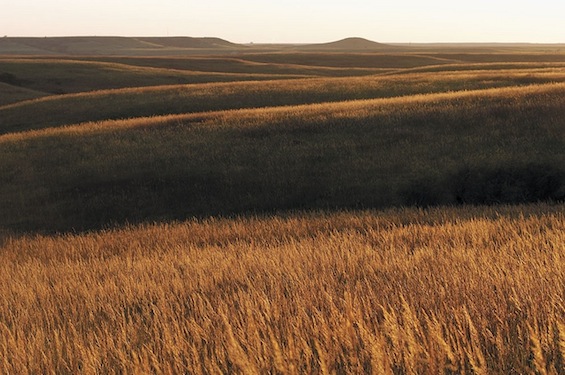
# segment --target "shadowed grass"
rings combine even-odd
[[[526,85],[565,81],[565,68],[536,68],[525,69],[441,72],[362,77],[287,80],[256,82],[217,83],[136,88],[57,96],[0,107],[0,133],[19,131],[91,121],[230,109],[290,105],[399,96],[416,94]]]
[[[459,59],[455,60],[443,57],[439,58],[431,55],[424,55],[405,53],[366,53],[312,52],[281,52],[275,53],[245,54],[245,60],[266,63],[286,63],[309,66],[341,67],[372,68],[376,67],[383,68],[396,68],[398,69],[411,68],[422,66],[461,62]]]
[[[120,63],[132,65],[165,68],[179,70],[188,70],[206,72],[241,73],[254,74],[281,74],[327,76],[357,76],[375,74],[396,70],[396,68],[382,68],[378,66],[370,67],[348,67],[318,66],[294,64],[286,62],[283,59],[278,63],[259,62],[246,60],[246,55],[242,53],[235,57],[231,56],[217,56],[213,57],[207,56],[173,57],[101,57],[91,58],[97,61],[104,61]]]
[[[17,229],[61,230],[93,228],[116,223],[174,219],[196,216],[313,208],[382,207],[414,203],[403,194],[424,178],[432,182],[441,204],[457,203],[455,191],[445,181],[465,167],[492,168],[518,168],[534,164],[561,171],[565,161],[564,107],[565,87],[562,83],[521,88],[499,89],[303,106],[222,112],[109,122],[2,136],[0,140],[0,176],[4,182],[1,189],[2,226]],[[561,197],[557,187],[555,198]]]
[[[169,84],[181,84],[211,82],[229,82],[247,80],[265,80],[277,78],[297,78],[303,75],[284,75],[245,73],[226,73],[204,72],[135,66],[116,63],[62,59],[28,58],[0,58],[0,73],[9,74],[20,83],[21,87],[53,94],[73,93],[106,89],[130,87],[138,87]]]
[[[0,107],[11,104],[23,101],[37,98],[42,97],[48,95],[47,93],[40,92],[20,87],[16,85],[9,84],[0,82]]]

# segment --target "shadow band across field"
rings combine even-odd
[[[6,135],[0,138],[0,193],[1,227],[17,231],[80,231],[130,223],[164,221],[215,215],[241,215],[293,210],[331,210],[377,208],[412,205],[425,206],[434,205],[520,203],[543,201],[562,201],[565,197],[565,141],[563,129],[565,85],[557,84],[515,88],[291,107],[223,112],[118,121]]]
[[[495,167],[463,167],[454,173],[449,174],[437,180],[423,178],[412,183],[402,193],[406,205],[426,206],[446,204],[450,205],[457,204],[487,205],[502,204],[516,204],[548,201],[559,202],[565,201],[565,171],[561,166],[544,164],[515,164],[511,165],[499,165]]]
[[[384,208],[395,206],[410,206],[425,207],[441,205],[480,205],[517,204],[541,202],[565,202],[565,171],[554,166],[536,165],[512,166],[484,170],[464,168],[437,181],[417,181],[399,189],[398,195],[392,203],[387,203],[369,188],[364,189],[347,187],[339,191],[325,181],[308,180],[306,175],[295,175],[296,179],[286,188],[280,184],[269,184],[257,177],[231,183],[227,183],[220,175],[194,173],[189,177],[118,181],[111,181],[93,185],[77,186],[70,190],[61,192],[57,200],[68,203],[68,215],[72,218],[74,209],[80,206],[82,229],[97,228],[108,223],[121,224],[160,220],[186,219],[194,216],[198,217],[271,213],[279,211],[298,210],[330,210]]]

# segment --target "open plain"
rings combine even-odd
[[[0,43],[0,368],[1,374],[198,373],[564,374],[565,362],[565,45],[386,45],[355,38],[319,45],[238,45],[215,38],[1,38]]]

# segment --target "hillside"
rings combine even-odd
[[[136,87],[61,95],[54,95],[38,100],[25,101],[8,106],[0,106],[0,134],[94,121],[164,115],[259,107],[285,106],[326,102],[406,96],[408,95],[501,87],[508,87],[557,82],[565,82],[565,70],[563,65],[528,65],[513,64],[492,66],[478,64],[473,71],[471,66],[446,66],[446,72],[437,69],[429,73],[404,71],[394,74],[376,75],[364,77],[281,79],[259,82],[260,76],[253,76],[256,80],[248,82],[211,83],[182,85],[163,85],[143,87]],[[204,74],[191,76],[178,74],[178,80],[204,78]],[[233,78],[244,79],[242,75],[219,76],[215,79]],[[142,76],[133,76],[129,82],[136,79],[139,85],[145,82]],[[160,70],[154,69],[154,73],[155,83],[159,81]],[[166,72],[161,78],[163,83],[171,83]],[[104,83],[101,78],[96,84]]]
[[[150,43],[157,46],[190,49],[209,49],[213,48],[244,49],[245,46],[233,43],[219,38],[205,37],[201,38],[187,37],[139,37],[135,39],[143,42]]]
[[[565,140],[559,119],[564,117],[565,84],[548,84],[535,86],[497,89],[286,107],[203,113],[96,123],[25,133],[8,134],[0,137],[0,176],[4,182],[0,189],[1,227],[31,230],[78,230],[104,227],[111,224],[180,219],[197,216],[261,213],[300,209],[380,208],[403,205],[510,203],[565,199]]]
[[[43,55],[47,54],[56,55],[161,55],[200,52],[205,51],[233,49],[245,49],[244,45],[239,45],[217,38],[166,37],[146,38],[124,37],[96,37],[50,37],[44,38],[8,37],[0,38],[0,55]]]
[[[287,78],[301,78],[305,75],[207,72],[138,66],[100,61],[89,61],[70,59],[32,58],[0,58],[0,82],[11,84],[19,87],[51,94],[62,94],[84,92],[106,89],[112,89],[130,87],[139,87],[210,82],[223,82],[282,79]]]
[[[0,75],[0,107],[10,104],[28,100],[45,96],[49,95],[44,92],[35,91],[14,85],[2,82],[2,78]]]
[[[489,55],[466,53],[279,52],[173,57],[38,57],[0,59],[0,89],[5,95],[0,110],[0,208],[5,214],[0,220],[0,228],[21,231],[61,231],[91,229],[136,222],[176,220],[196,216],[283,212],[289,210],[373,208],[408,205],[512,203],[562,199],[564,153],[562,129],[565,66],[559,54],[514,53]],[[349,77],[318,77],[304,75],[317,71]],[[358,77],[360,71],[377,73]],[[285,70],[303,74],[281,74]]]

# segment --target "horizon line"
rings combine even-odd
[[[521,41],[418,41],[414,42],[410,41],[377,41],[368,38],[355,36],[350,36],[328,41],[317,42],[277,41],[264,42],[262,41],[236,42],[226,38],[215,36],[201,36],[179,35],[88,35],[74,34],[72,35],[46,35],[42,36],[34,35],[3,35],[0,39],[17,38],[34,38],[38,39],[57,38],[181,38],[204,39],[218,39],[235,44],[248,45],[278,45],[283,44],[296,45],[323,44],[344,41],[350,39],[359,39],[374,43],[387,44],[417,45],[428,44],[475,44],[514,45],[518,44],[539,45],[565,45],[565,41],[561,42],[543,42]]]

